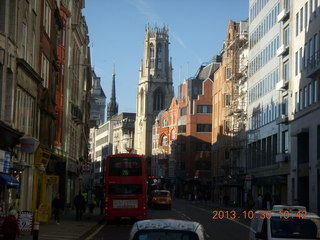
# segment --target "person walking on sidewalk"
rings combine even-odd
[[[75,197],[74,202],[74,203],[76,210],[76,220],[82,220],[82,215],[84,211],[86,204],[84,197],[79,190],[79,194]]]
[[[16,210],[12,209],[13,210],[10,210],[8,215],[4,220],[2,227],[3,232],[4,236],[4,239],[9,240],[15,240],[18,235],[19,237],[20,232],[18,224],[18,221],[16,217],[17,213]]]
[[[56,220],[56,224],[60,224],[60,213],[63,209],[63,203],[61,199],[60,200],[60,195],[61,194],[57,193],[55,198],[54,198],[52,202],[52,206],[55,222]]]

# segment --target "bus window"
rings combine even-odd
[[[142,194],[142,184],[109,184],[109,190],[108,194],[113,195],[120,195],[137,194]]]
[[[114,158],[110,158],[110,161],[109,176],[142,176],[141,160],[140,158],[134,157],[116,157]]]

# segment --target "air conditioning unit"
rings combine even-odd
[[[282,114],[276,119],[276,123],[279,124],[287,124],[288,122],[288,116],[284,114]]]
[[[283,44],[277,49],[276,53],[278,57],[285,54],[285,52],[286,54],[289,48],[289,45],[285,45]]]
[[[279,91],[283,91],[288,89],[288,81],[286,80],[282,79],[277,83],[276,84],[276,90]]]
[[[284,9],[278,14],[277,19],[277,21],[278,23],[282,21],[286,21],[288,18],[290,13],[291,12],[285,9]]]

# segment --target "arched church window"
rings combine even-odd
[[[150,45],[150,57],[152,58],[156,57],[154,55],[154,47],[152,43]]]
[[[154,59],[151,59],[150,62],[150,68],[154,68],[155,62],[154,64]]]
[[[164,102],[164,98],[162,93],[160,89],[159,88],[154,92],[153,99],[153,110],[155,111],[159,111],[163,109]]]
[[[162,138],[161,145],[164,146],[168,146],[168,139],[166,135],[165,134]]]
[[[164,119],[163,122],[162,127],[167,127],[168,126],[168,122],[167,119]]]
[[[161,58],[162,52],[162,46],[160,42],[157,46],[157,57],[160,58]]]
[[[158,58],[157,61],[157,68],[160,69],[162,68],[161,58]]]

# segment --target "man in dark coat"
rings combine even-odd
[[[61,199],[60,200],[60,195],[61,194],[57,193],[55,198],[53,199],[52,203],[52,207],[55,220],[57,224],[60,224],[60,211],[63,210],[63,203]]]
[[[80,191],[79,193],[74,199],[74,203],[76,210],[76,220],[80,220],[82,219],[82,215],[85,208],[86,203],[84,197],[81,193]]]

